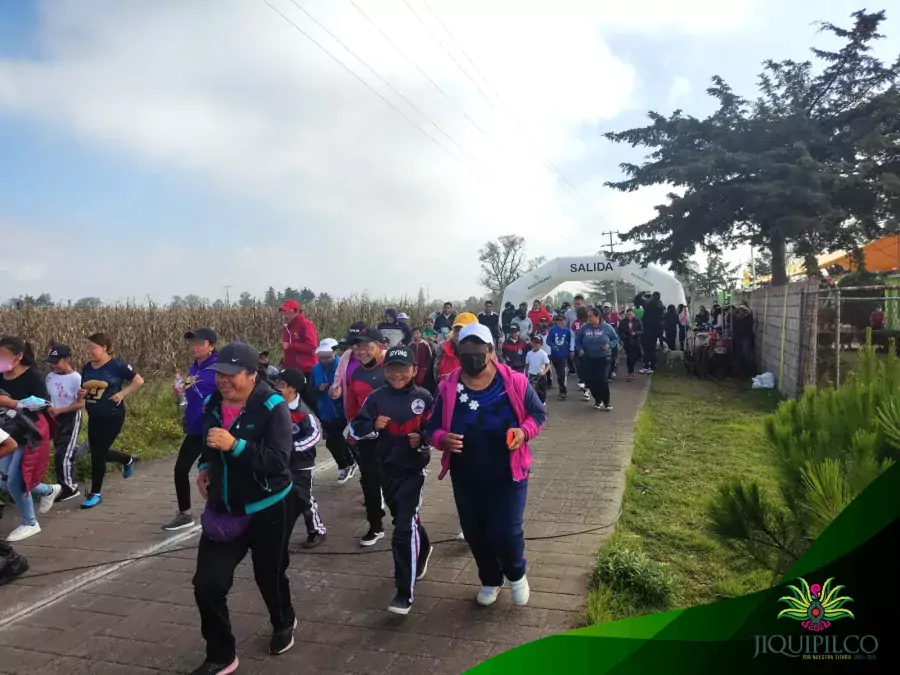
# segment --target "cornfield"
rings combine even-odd
[[[113,339],[115,355],[128,361],[143,376],[171,375],[178,368],[184,368],[189,357],[183,338],[184,332],[206,326],[216,331],[222,344],[232,340],[243,340],[260,349],[269,349],[274,354],[280,352],[281,319],[277,310],[269,307],[205,307],[172,309],[135,306],[116,306],[90,310],[79,310],[60,308],[42,309],[0,310],[0,335],[15,335],[30,341],[38,354],[46,351],[52,342],[69,345],[76,355],[75,362],[80,364],[81,348],[87,336],[97,332],[107,333]],[[316,326],[319,338],[343,336],[351,322],[362,321],[378,324],[382,319],[385,307],[390,306],[408,314],[412,325],[419,325],[436,307],[404,300],[394,303],[370,299],[364,296],[329,302],[311,302],[306,305],[306,313]]]

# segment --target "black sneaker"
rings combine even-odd
[[[305,549],[311,549],[316,547],[320,545],[325,539],[326,535],[321,533],[312,533],[314,534],[309,534],[305,542],[303,542],[302,547]]]
[[[395,614],[403,615],[407,615],[410,611],[412,604],[410,600],[402,598],[398,594],[391,602],[388,608],[388,611]]]
[[[7,584],[26,572],[29,568],[28,560],[23,556],[11,551],[8,558],[0,558],[0,586]]]
[[[190,527],[194,524],[194,520],[190,512],[181,512],[183,513],[178,513],[172,521],[162,527],[162,531],[176,531]]]
[[[190,675],[227,675],[236,671],[239,665],[239,661],[236,656],[231,663],[220,663],[207,660],[199,667],[192,671]]]
[[[426,575],[428,563],[433,552],[433,546],[430,546],[426,554],[422,560],[420,560],[417,566],[417,570],[416,581],[421,579]]]
[[[79,490],[70,488],[69,486],[63,485],[62,490],[60,494],[57,498],[56,503],[64,502],[75,498],[79,497],[81,494]]]
[[[295,617],[292,627],[279,631],[274,632],[270,641],[269,648],[270,655],[279,655],[291,649],[294,645],[294,631],[297,626],[297,620]]]
[[[375,530],[371,526],[367,533],[361,538],[360,543],[361,547],[370,547],[377,543],[377,541],[384,537],[384,533],[383,529]]]

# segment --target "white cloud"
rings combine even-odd
[[[683,76],[678,76],[674,78],[669,90],[666,102],[666,107],[669,108],[677,107],[682,99],[690,94],[692,90],[692,86],[690,80]]]
[[[377,294],[415,293],[419,284],[447,296],[461,296],[477,290],[475,249],[488,238],[513,231],[528,237],[534,253],[575,253],[609,215],[598,212],[596,196],[573,198],[549,163],[562,167],[586,153],[580,134],[586,125],[611,119],[628,106],[636,83],[634,69],[611,54],[602,37],[613,31],[678,30],[696,32],[733,28],[745,21],[753,3],[726,6],[706,0],[675,3],[652,0],[635,13],[634,7],[578,0],[556,4],[494,0],[409,0],[414,8],[477,82],[481,79],[427,9],[438,14],[490,84],[482,83],[483,96],[400,0],[355,0],[486,133],[479,131],[372,27],[346,0],[301,0],[301,4],[423,112],[423,119],[288,0],[270,1],[464,162],[454,160],[261,2],[170,3],[64,0],[46,6],[40,36],[47,58],[38,61],[0,60],[0,111],[40,119],[96,144],[198,176],[227,191],[265,204],[260,221],[232,235],[236,247],[258,245],[262,237],[277,243],[273,251],[294,253],[297,266],[235,264],[179,270],[176,287],[160,278],[160,265],[179,256],[180,240],[161,242],[128,271],[128,295],[141,286],[152,292],[199,292],[216,295],[224,284],[258,292],[267,285],[306,284],[341,295],[366,289]],[[71,271],[62,263],[49,271],[55,285]],[[396,257],[398,236],[416,275]],[[19,279],[37,278],[37,267],[18,270]],[[84,294],[110,295],[101,289],[85,289]],[[452,141],[427,122],[432,119]],[[387,261],[373,269],[372,258]],[[492,96],[495,87],[506,106]]]

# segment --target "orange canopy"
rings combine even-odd
[[[892,234],[870,242],[862,247],[862,252],[866,269],[873,272],[882,272],[900,269],[900,234]],[[857,269],[858,263],[851,254],[845,251],[838,251],[818,258],[819,269],[835,266],[840,266],[852,271]]]

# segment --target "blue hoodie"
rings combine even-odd
[[[576,334],[575,343],[576,350],[583,350],[586,357],[594,359],[611,357],[611,349],[619,346],[619,338],[614,328],[606,322],[602,322],[596,327],[589,323],[584,324]]]
[[[547,337],[547,343],[550,348],[550,358],[556,360],[567,359],[574,347],[574,334],[570,328],[563,326],[562,327],[554,325],[550,330]]]
[[[204,409],[204,403],[207,398],[216,391],[215,372],[209,367],[218,361],[218,352],[214,352],[199,365],[196,360],[191,364],[186,382],[185,393],[187,404],[185,408],[185,432],[189,435],[203,435],[205,414]]]

